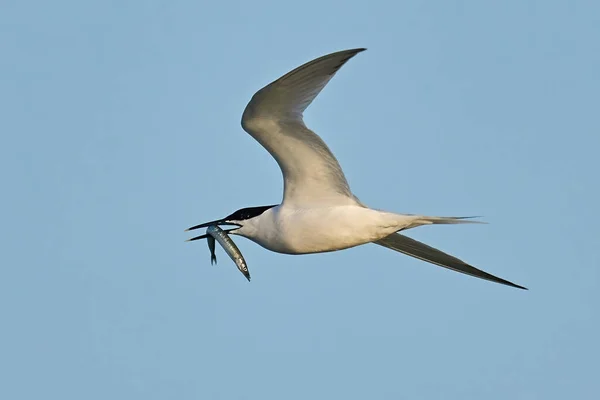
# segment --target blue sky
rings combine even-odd
[[[1,197],[0,372],[0,397],[9,399],[304,399],[308,398],[533,399],[594,398],[598,393],[600,274],[598,215],[600,52],[600,5],[591,1],[400,1],[211,2],[173,1],[8,1],[2,2],[0,16]],[[185,228],[246,206],[278,203],[281,199],[282,179],[274,160],[240,128],[241,111],[256,90],[300,64],[330,52],[355,47],[368,47],[341,70],[306,112],[306,122],[332,147],[356,195],[373,208],[432,215],[483,215],[490,225],[422,227],[409,234],[486,270],[531,289],[520,291],[457,274],[373,245],[328,254],[292,256],[271,253],[242,238],[236,238],[254,278],[249,284],[219,249],[219,264],[212,267],[205,242],[185,243]]]

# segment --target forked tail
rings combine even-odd
[[[474,218],[480,218],[475,216],[465,217],[451,217],[429,216],[410,214],[396,214],[402,218],[400,222],[403,226],[399,231],[410,229],[417,227],[426,225],[441,224],[474,224],[472,223],[486,224],[486,222],[471,220]]]
[[[437,224],[456,224],[473,223],[486,224],[486,222],[471,220],[474,218],[481,218],[477,216],[461,217],[449,217],[427,216],[417,216],[417,222],[422,225]]]

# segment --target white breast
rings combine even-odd
[[[410,223],[408,216],[378,211],[355,205],[348,205],[319,208],[295,209],[283,206],[278,206],[268,210],[259,216],[248,221],[236,233],[252,240],[266,249],[276,252],[290,254],[302,254],[334,251],[348,248],[378,240],[397,231]]]

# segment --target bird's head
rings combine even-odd
[[[203,223],[186,229],[186,231],[189,231],[201,228],[205,228],[214,225],[232,225],[237,228],[225,229],[226,233],[236,234],[244,234],[241,231],[248,221],[262,214],[267,210],[275,206],[276,205],[267,205],[269,206],[264,206],[243,208],[236,211],[224,218]],[[193,240],[203,239],[207,237],[207,234],[188,239]]]

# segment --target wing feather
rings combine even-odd
[[[374,243],[391,249],[430,263],[462,273],[486,280],[506,285],[513,287],[528,290],[526,288],[490,274],[472,266],[459,259],[418,241],[403,235],[396,233],[379,240]]]
[[[340,205],[344,202],[356,203],[339,163],[324,141],[304,124],[303,113],[334,75],[347,61],[358,53],[365,50],[361,48],[337,52],[316,59],[297,68],[261,89],[254,95],[244,111],[242,118],[242,127],[266,149],[276,160],[282,171],[284,182],[284,202],[298,206],[316,203],[322,204],[330,201]]]

